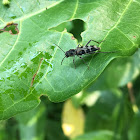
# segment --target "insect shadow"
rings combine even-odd
[[[114,53],[117,51],[109,52],[101,52],[100,49],[102,48],[95,46],[97,45],[89,45],[90,42],[93,41],[99,44],[104,41],[104,40],[100,42],[98,42],[94,40],[90,40],[85,44],[87,45],[83,46],[79,44],[78,45],[76,49],[71,49],[65,52],[63,49],[56,44],[55,45],[59,47],[64,53],[65,55],[61,62],[61,66],[62,64],[64,59],[69,57],[73,57],[73,63],[76,69],[75,60],[75,56],[78,56],[81,60],[82,58],[83,63],[84,62],[87,66],[89,70],[89,67],[87,63],[85,62],[84,58],[80,57],[83,55],[88,54],[103,53]]]

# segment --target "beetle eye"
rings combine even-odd
[[[65,54],[66,57],[69,57],[69,55],[67,51]]]

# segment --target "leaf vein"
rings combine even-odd
[[[19,7],[19,8],[23,15],[24,15],[24,13],[21,7],[16,0],[13,1],[16,3],[17,7]]]
[[[5,21],[1,18],[0,17],[0,21],[4,23],[5,25]]]
[[[133,44],[134,44],[123,32],[123,31],[116,27],[117,30],[123,35]]]
[[[78,8],[78,1],[80,0],[77,0],[76,3],[75,9],[73,14],[71,18],[70,19],[72,20],[76,14],[76,12]]]
[[[110,29],[106,35],[103,40],[105,40],[109,34],[113,29],[117,27],[117,26],[120,22],[123,16],[127,10],[133,0],[130,0],[127,5],[123,12],[122,13],[120,17],[114,26]],[[101,43],[99,46],[100,48]]]

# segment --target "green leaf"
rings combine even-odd
[[[15,1],[11,1],[9,6],[7,7],[0,3],[0,30],[10,21],[13,20],[13,22],[18,24],[19,34],[17,35],[11,35],[5,32],[0,34],[0,76],[0,119],[6,119],[18,113],[29,110],[38,105],[40,101],[38,98],[42,95],[47,95],[51,101],[58,102],[63,101],[80,91],[94,81],[102,72],[112,59],[121,56],[130,56],[136,51],[140,42],[140,37],[139,39],[140,31],[139,29],[140,25],[140,0],[135,1],[129,0],[121,0],[117,1],[111,0],[99,0],[101,1],[93,0],[75,0],[67,1],[67,0],[55,2],[51,6],[49,2],[42,1],[38,2],[34,1],[32,2],[26,1],[22,1],[15,3]],[[82,33],[83,45],[84,45],[91,39],[98,41],[106,40],[99,45],[102,51],[119,51],[115,53],[90,55],[83,57],[89,66],[89,70],[82,60],[78,58],[76,60],[76,69],[75,69],[71,58],[65,59],[61,67],[61,61],[65,54],[57,47],[55,47],[54,43],[60,46],[65,51],[76,47],[79,43],[71,39],[72,35],[66,31],[61,32],[50,30],[50,29],[63,23],[75,19],[80,19],[87,23],[87,27],[86,31]],[[34,79],[32,88],[31,86],[30,88],[32,79]],[[43,59],[40,64],[41,57]],[[94,45],[94,42],[90,43]],[[35,72],[37,76],[34,76]]]
[[[100,90],[102,89],[103,90],[111,89],[126,85],[126,84],[134,79],[139,75],[140,71],[140,63],[139,65],[140,59],[140,50],[138,50],[134,55],[130,57],[118,58],[112,61],[107,67],[97,80],[89,87],[88,87],[87,91]]]
[[[139,113],[134,116],[134,120],[132,122],[132,127],[129,131],[129,139],[132,140],[139,140],[140,138],[138,130],[139,130],[140,126],[140,113]]]
[[[20,139],[23,140],[28,140],[28,139],[32,140],[37,139],[37,140],[41,140],[45,138],[45,131],[46,121],[45,106],[42,104],[41,104],[36,108],[27,112],[22,113],[18,115],[15,117],[18,122],[18,126],[20,134]]]
[[[112,140],[114,137],[114,135],[112,131],[102,130],[100,131],[99,131],[95,132],[97,131],[93,132],[87,133],[83,135],[77,137],[71,140]],[[117,137],[114,138],[117,140],[119,140],[119,138]]]
[[[112,92],[108,91],[101,91],[103,92],[98,92],[99,95],[98,95],[97,99],[94,103],[89,109],[86,115],[85,131],[88,132],[95,130],[114,130],[116,123],[117,114],[116,116],[114,116],[114,112],[120,101],[120,97],[118,97],[118,93],[115,91]],[[90,98],[85,98],[84,102],[88,105],[91,101],[96,99],[97,93],[97,92],[94,92],[94,94],[90,94],[89,97]],[[87,104],[88,100],[90,102]]]

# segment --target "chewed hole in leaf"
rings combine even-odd
[[[50,30],[55,30],[61,32],[65,29],[67,29],[68,32],[73,34],[72,38],[74,41],[75,37],[78,41],[79,42],[83,41],[82,40],[82,38],[80,34],[84,31],[85,31],[86,24],[83,20],[77,19],[76,20],[72,20],[72,21],[65,22],[61,24],[56,27],[51,28]]]
[[[13,35],[17,35],[19,33],[19,29],[17,28],[18,24],[16,23],[11,22],[9,23],[2,29],[0,29],[0,33],[7,32],[8,32]]]

